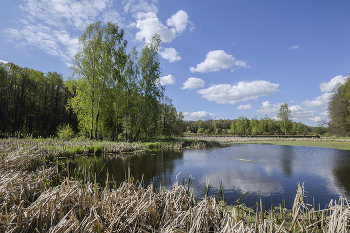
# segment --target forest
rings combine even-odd
[[[334,91],[329,103],[330,121],[318,127],[309,127],[300,122],[294,122],[286,102],[283,104],[276,118],[265,117],[260,119],[256,117],[249,119],[243,116],[233,120],[224,120],[220,119],[212,120],[185,121],[181,112],[177,111],[170,98],[165,95],[165,87],[160,84],[161,68],[158,55],[158,51],[161,46],[160,36],[156,35],[142,49],[139,55],[135,46],[128,54],[127,49],[127,42],[124,38],[124,30],[116,24],[110,23],[103,25],[98,22],[90,25],[79,39],[79,46],[78,53],[74,56],[71,76],[67,78],[57,72],[50,72],[46,73],[28,68],[23,68],[12,63],[0,63],[0,132],[2,137],[15,136],[54,137],[58,136],[63,138],[82,137],[93,139],[101,139],[134,141],[159,136],[163,136],[167,138],[188,134],[233,135],[237,136],[248,135],[278,135],[282,134],[301,135],[310,133],[325,134],[332,134],[346,136],[350,134],[350,84],[349,80],[343,85],[339,85]]]

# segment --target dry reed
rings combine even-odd
[[[281,207],[277,210],[268,212],[264,210],[259,212],[257,204],[255,212],[251,209],[246,210],[241,206],[237,206],[223,208],[222,203],[213,197],[208,197],[198,202],[193,197],[190,191],[176,181],[173,185],[156,191],[152,184],[146,188],[142,187],[142,181],[136,182],[130,177],[116,189],[110,189],[107,174],[106,187],[102,190],[94,177],[85,178],[84,181],[70,181],[69,176],[59,183],[60,177],[59,166],[49,159],[64,151],[56,151],[44,148],[40,143],[27,141],[23,144],[17,145],[13,142],[6,142],[0,145],[0,151],[3,155],[0,161],[0,232],[167,232],[294,232],[348,232],[350,228],[350,207],[347,199],[341,198],[336,201],[331,200],[329,204],[325,209],[319,210],[304,202],[304,185],[299,186],[294,202],[293,209],[289,211]],[[125,150],[130,147],[124,145]]]

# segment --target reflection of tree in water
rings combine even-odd
[[[337,150],[337,155],[336,153],[333,157],[335,158],[333,162],[334,163],[329,165],[333,167],[333,173],[336,180],[338,184],[341,188],[345,190],[347,196],[350,196],[350,153],[349,151]]]
[[[109,174],[109,181],[114,181],[118,185],[125,180],[128,175],[128,168],[130,165],[130,173],[133,178],[140,181],[143,175],[144,184],[147,185],[151,183],[154,179],[158,186],[161,182],[164,174],[165,185],[171,184],[171,179],[175,177],[173,173],[176,164],[174,160],[180,160],[183,156],[183,152],[177,151],[150,151],[144,152],[137,155],[131,155],[124,158],[122,156],[118,157],[114,156],[102,157],[104,156],[95,157],[95,156],[83,158],[70,162],[70,170],[72,175],[75,169],[91,166],[91,174],[97,174],[97,182],[104,186],[107,178],[107,170]],[[91,181],[93,181],[95,177],[91,177]]]
[[[294,156],[293,147],[291,146],[280,146],[282,147],[281,162],[282,169],[285,176],[290,177],[292,174],[292,168],[294,160]]]

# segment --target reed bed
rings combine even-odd
[[[211,196],[199,201],[195,200],[192,194],[182,185],[176,182],[171,186],[155,191],[153,184],[144,189],[142,182],[134,182],[131,177],[116,189],[110,189],[107,184],[103,190],[99,190],[99,186],[96,182],[70,182],[67,177],[60,185],[46,189],[40,185],[42,191],[36,200],[31,202],[25,183],[13,185],[20,180],[16,175],[10,176],[2,176],[1,183],[1,196],[4,197],[1,204],[0,227],[0,232],[293,232],[349,232],[349,202],[342,197],[337,201],[331,201],[326,209],[318,210],[305,204],[303,186],[298,189],[288,223],[284,220],[277,218],[286,211],[271,213],[258,211],[258,206],[255,214],[248,217],[244,211],[237,206],[223,208],[222,203]],[[13,190],[13,187],[20,187],[20,190]],[[5,195],[2,190],[7,190]]]
[[[305,203],[304,185],[299,185],[292,210],[288,210],[281,205],[266,211],[261,202],[252,208],[248,208],[238,202],[233,206],[225,206],[223,196],[218,195],[218,200],[214,196],[206,197],[200,200],[196,199],[190,191],[189,181],[186,188],[186,181],[181,186],[177,181],[171,186],[157,189],[153,183],[145,188],[142,181],[134,181],[131,176],[118,187],[110,188],[108,176],[104,186],[96,182],[96,175],[86,174],[78,181],[70,179],[68,159],[65,167],[59,165],[56,158],[70,152],[75,143],[71,142],[45,140],[24,140],[10,139],[0,141],[0,232],[176,232],[328,232],[350,232],[350,207],[347,199],[331,200],[328,206],[323,209]],[[139,149],[140,145],[121,144],[117,145],[108,143],[101,145],[89,142],[77,142],[81,148],[121,151],[125,152]],[[199,140],[198,147],[203,146]]]

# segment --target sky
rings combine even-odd
[[[160,82],[166,87],[165,93],[172,101],[177,110],[182,112],[185,120],[212,119],[236,119],[241,116],[260,118],[266,116],[276,118],[281,104],[287,102],[294,121],[317,127],[320,121],[329,119],[327,110],[329,98],[334,87],[339,83],[344,83],[350,71],[350,13],[350,1],[296,0],[268,0],[264,1],[252,0],[209,1],[205,0],[113,0],[13,0],[3,1],[0,10],[0,62],[11,62],[22,67],[26,67],[45,72],[61,72],[66,80],[71,74],[70,66],[78,45],[78,40],[88,25],[96,21],[117,23],[124,30],[129,52],[135,45],[140,52],[143,47],[156,32],[162,38],[162,46],[159,52],[162,71]]]

